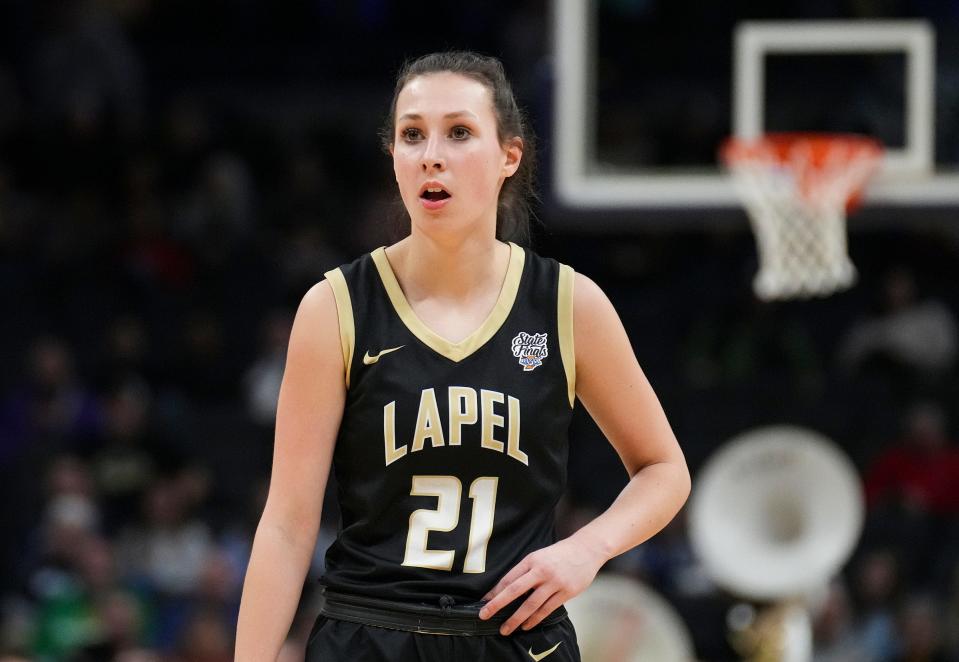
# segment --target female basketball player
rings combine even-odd
[[[499,238],[528,221],[525,195],[531,183],[532,144],[499,61],[469,53],[439,53],[408,63],[398,78],[385,140],[411,225],[408,237],[333,271],[306,294],[296,315],[279,402],[272,482],[247,571],[237,633],[236,660],[275,660],[293,617],[316,540],[325,485],[332,465],[338,485],[343,527],[328,553],[323,606],[307,644],[308,661],[580,660],[574,632],[562,604],[587,588],[605,561],[649,539],[674,516],[688,496],[690,481],[684,458],[659,403],[638,364],[618,316],[601,290],[584,275]],[[552,514],[565,484],[568,429],[574,398],[578,396],[620,455],[632,480],[607,511],[567,539],[555,541]]]

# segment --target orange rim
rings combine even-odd
[[[728,166],[732,167],[738,164],[755,160],[766,162],[772,157],[775,163],[788,167],[794,163],[797,148],[802,148],[805,167],[800,174],[800,190],[803,196],[809,198],[815,198],[816,176],[826,165],[837,166],[862,160],[873,161],[877,166],[884,152],[882,144],[873,138],[859,134],[833,133],[779,132],[769,133],[757,138],[729,137],[720,147],[720,158]],[[847,202],[847,212],[858,205],[866,178],[849,192]]]
[[[818,167],[824,164],[828,156],[833,153],[839,144],[848,147],[844,152],[850,159],[864,157],[880,157],[884,151],[880,142],[872,138],[857,134],[788,132],[786,133],[769,133],[755,139],[732,137],[725,141],[720,150],[721,157],[725,163],[730,164],[761,154],[773,154],[781,163],[788,163],[792,151],[796,146],[801,145],[808,149],[811,157],[811,165]]]

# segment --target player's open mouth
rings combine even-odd
[[[437,210],[446,205],[451,195],[444,187],[437,182],[428,182],[421,187],[420,196],[421,204],[428,210]]]
[[[442,189],[437,188],[433,189],[426,189],[421,195],[421,198],[426,200],[437,201],[446,199],[451,197],[449,193]]]

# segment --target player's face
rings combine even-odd
[[[504,179],[516,172],[522,152],[522,142],[517,138],[504,145],[500,143],[490,90],[480,82],[458,74],[437,73],[417,77],[408,82],[397,98],[392,153],[396,178],[402,198],[414,224],[428,231],[446,230],[461,231],[477,223],[490,224],[494,230],[498,195]]]

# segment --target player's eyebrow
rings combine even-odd
[[[476,115],[470,111],[466,110],[461,110],[445,114],[443,119],[452,119],[465,116],[471,117],[475,119],[478,119]],[[421,120],[422,116],[417,113],[407,113],[398,118],[400,121],[405,120]]]

